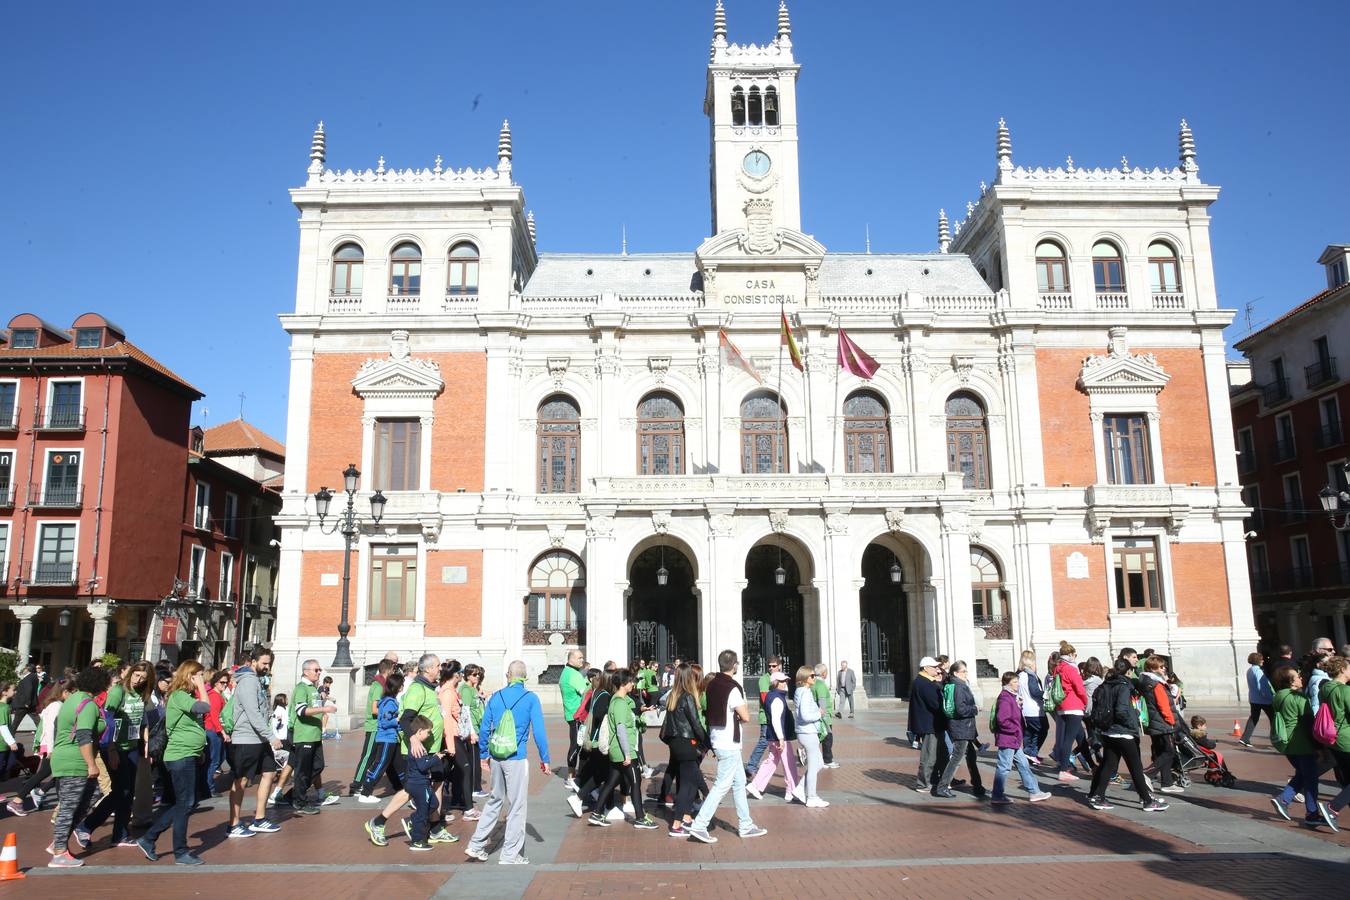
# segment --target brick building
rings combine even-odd
[[[1301,653],[1313,637],[1331,636],[1339,647],[1347,642],[1347,616],[1350,612],[1350,531],[1337,531],[1327,523],[1318,494],[1326,487],[1347,491],[1345,467],[1350,456],[1343,416],[1350,408],[1350,363],[1342,352],[1350,346],[1350,244],[1329,245],[1319,259],[1326,272],[1327,288],[1234,345],[1248,360],[1231,368],[1233,420],[1244,501],[1254,510],[1248,522],[1248,555],[1257,627],[1266,645],[1289,644]]]
[[[281,318],[292,344],[276,670],[284,682],[305,657],[331,654],[341,607],[342,539],[316,517],[313,493],[356,463],[359,511],[378,488],[389,499],[381,523],[366,521],[352,558],[351,649],[358,665],[426,649],[489,666],[524,657],[533,672],[557,673],[569,647],[582,646],[591,660],[685,656],[710,664],[721,648],[739,648],[749,678],[776,652],[790,664],[850,661],[870,698],[903,694],[921,655],[942,651],[996,675],[1029,646],[1041,658],[1063,638],[1103,659],[1127,644],[1170,654],[1192,693],[1219,702],[1236,700],[1242,665],[1255,643],[1225,369],[1223,331],[1233,313],[1217,308],[1208,223],[1219,188],[1201,181],[1192,131],[1182,122],[1176,164],[1159,168],[1015,165],[1010,130],[1000,122],[987,175],[955,227],[939,213],[936,248],[913,253],[832,253],[803,230],[797,141],[818,139],[797,102],[798,65],[786,6],[766,44],[730,43],[723,5],[717,4],[710,53],[691,47],[690,61],[706,67],[711,235],[670,254],[540,254],[523,187],[514,180],[511,130],[501,129],[494,167],[328,169],[328,133],[315,131],[305,183],[290,193],[300,212],[296,307]],[[835,364],[844,331],[881,365],[870,379]],[[784,319],[802,348],[801,368],[783,362]]]

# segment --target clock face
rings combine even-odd
[[[754,150],[747,154],[743,161],[743,168],[746,174],[752,177],[761,178],[769,173],[771,166],[771,161],[769,156],[761,150]]]

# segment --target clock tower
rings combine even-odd
[[[714,28],[704,107],[710,121],[710,180],[713,235],[737,229],[761,234],[781,229],[801,230],[798,175],[796,81],[800,67],[793,60],[789,14],[785,2],[779,4],[776,38],[765,45],[728,44],[724,4],[718,0],[714,16]]]

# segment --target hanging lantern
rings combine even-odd
[[[786,584],[787,573],[781,564],[775,569],[774,575],[776,584],[780,586]]]
[[[896,560],[889,569],[890,579],[893,584],[899,584],[902,580],[902,571]]]
[[[656,581],[658,586],[665,586],[668,584],[669,572],[663,565],[656,571]]]

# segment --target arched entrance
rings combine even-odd
[[[633,561],[629,572],[630,586],[627,604],[629,661],[657,659],[663,665],[678,657],[688,660],[697,658],[699,627],[694,568],[685,554],[672,545],[651,546],[640,552]]]
[[[805,621],[801,571],[795,556],[778,543],[763,543],[752,548],[746,558],[746,586],[742,594],[743,640],[741,672],[749,695],[756,695],[758,678],[767,671],[767,658],[776,655],[782,659],[783,671],[791,674],[796,667],[805,663]]]
[[[921,585],[927,580],[926,555],[913,539],[888,535],[872,542],[864,550],[861,562],[861,585],[859,591],[862,658],[859,664],[863,687],[870,698],[907,698],[914,671],[913,647],[915,634],[920,627],[924,611]]]

